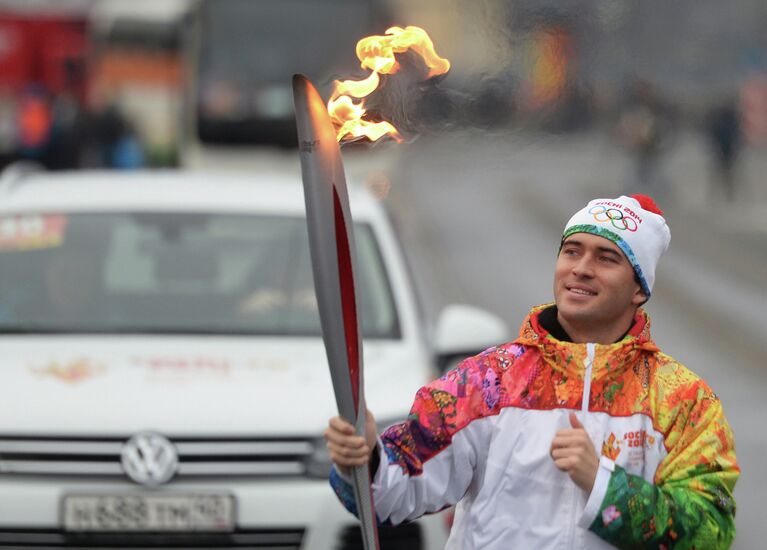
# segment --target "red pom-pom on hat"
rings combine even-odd
[[[641,207],[645,210],[655,213],[659,215],[663,215],[663,212],[658,206],[652,198],[646,195],[640,194],[634,194],[630,196],[638,201]]]

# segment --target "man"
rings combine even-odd
[[[657,262],[668,246],[671,235],[661,212],[649,197],[637,196],[593,200],[567,222],[553,275],[555,304],[533,307],[514,342],[495,347],[467,360],[418,392],[408,420],[388,428],[377,440],[372,415],[368,414],[367,438],[355,436],[351,424],[333,417],[325,434],[334,464],[330,479],[341,500],[353,511],[354,503],[347,475],[350,467],[372,461],[375,508],[380,521],[396,524],[456,504],[455,517],[447,548],[465,550],[523,548],[727,548],[733,541],[735,504],[731,493],[739,474],[732,435],[717,397],[702,380],[659,349],[650,337],[649,318],[640,306],[651,296]]]

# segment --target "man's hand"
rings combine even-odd
[[[557,468],[569,474],[572,480],[586,493],[590,495],[599,467],[599,457],[588,434],[576,416],[574,412],[570,412],[569,417],[572,429],[564,429],[558,430],[551,446],[550,454]]]
[[[331,460],[343,474],[350,475],[352,467],[365,465],[369,460],[376,445],[377,437],[375,419],[370,411],[366,409],[366,437],[357,436],[353,425],[339,416],[334,417],[330,419],[328,427],[324,433]]]

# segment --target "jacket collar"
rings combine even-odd
[[[549,334],[538,322],[540,312],[554,305],[550,303],[534,307],[530,312],[522,324],[519,336],[514,343],[538,348],[545,361],[554,369],[571,376],[583,377],[587,355],[587,345],[561,341]],[[660,350],[652,339],[650,333],[650,316],[640,307],[635,316],[633,325],[624,338],[614,344],[596,344],[592,367],[592,378],[621,374],[625,369],[634,365],[642,352],[656,352]]]

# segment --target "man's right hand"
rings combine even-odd
[[[375,448],[377,437],[375,419],[370,411],[366,409],[366,437],[357,436],[353,425],[339,416],[331,418],[324,435],[331,460],[343,474],[350,475],[352,467],[364,465],[368,463]]]

